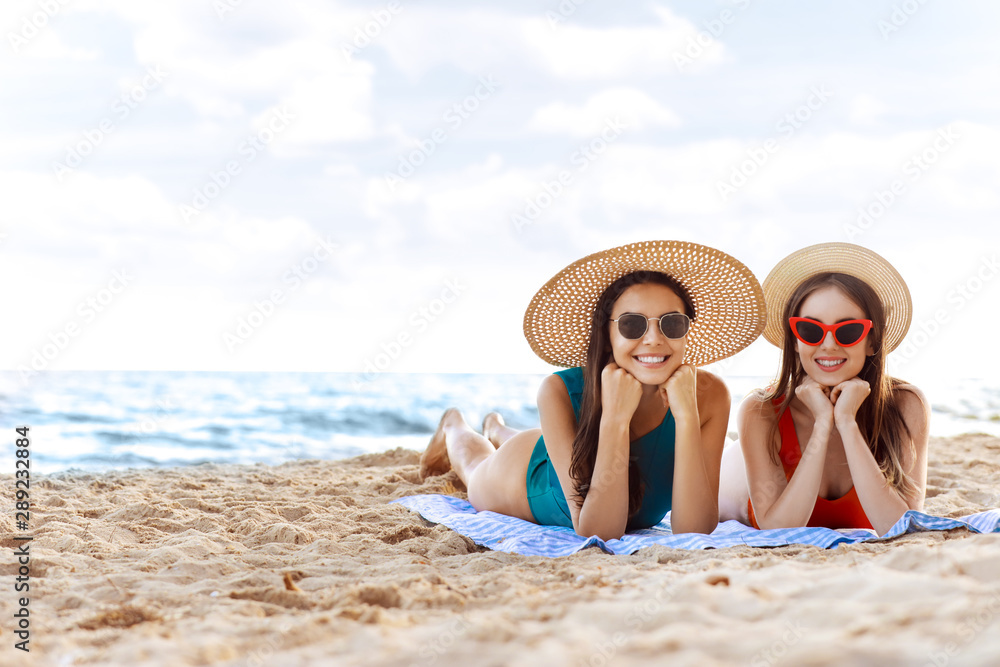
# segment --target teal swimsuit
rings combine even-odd
[[[663,422],[652,431],[630,443],[630,459],[636,463],[643,478],[645,490],[640,508],[628,521],[627,530],[651,527],[659,523],[671,508],[674,461],[675,421],[669,409]],[[543,437],[539,437],[529,461],[526,480],[529,506],[537,524],[573,527],[568,505],[557,475],[549,459]],[[575,415],[579,421],[584,381],[582,366],[556,372],[566,385]]]

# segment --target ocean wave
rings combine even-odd
[[[498,410],[513,429],[537,428],[539,422],[535,397],[541,376],[510,375],[386,374],[373,380],[358,374],[288,373],[43,372],[29,390],[14,391],[16,376],[0,372],[0,411],[16,424],[33,426],[32,468],[47,473],[76,467],[92,470],[142,466],[191,465],[202,462],[237,463],[276,463],[299,458],[337,459],[401,446],[422,450],[446,407],[459,407],[472,427],[477,429],[485,413]],[[1000,436],[1000,390],[978,379],[925,387],[932,404],[931,434],[939,437],[979,431]],[[767,382],[763,377],[726,378],[732,394],[734,414],[746,392]],[[735,430],[735,418],[731,416],[730,430]]]

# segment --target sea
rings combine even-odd
[[[445,407],[460,407],[470,424],[477,428],[485,414],[496,409],[513,428],[534,428],[539,424],[535,398],[542,375],[498,374],[370,374],[266,372],[45,371],[25,380],[13,371],[0,373],[0,439],[9,442],[7,471],[0,462],[0,472],[13,473],[15,428],[29,426],[32,472],[46,473],[186,466],[206,463],[273,464],[302,459],[333,460],[400,447],[423,450]],[[963,433],[985,433],[1000,437],[1000,388],[996,380],[970,379],[936,383],[923,389],[932,403],[931,436],[951,436]],[[737,376],[725,378],[733,396],[733,412],[745,395],[769,381],[764,377]],[[730,422],[730,438],[735,438],[735,415]]]

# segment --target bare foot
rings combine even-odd
[[[498,412],[490,412],[484,417],[482,425],[482,433],[485,438],[491,442],[495,448],[499,449],[505,440],[506,430],[508,430],[502,417]]]
[[[452,468],[447,452],[445,429],[445,422],[454,416],[462,419],[458,410],[454,408],[448,408],[441,417],[439,424],[420,460],[420,474],[422,479],[432,476],[444,474]]]

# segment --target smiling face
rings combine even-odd
[[[838,344],[832,332],[827,332],[822,342],[817,346],[810,346],[796,339],[796,350],[804,372],[819,384],[832,387],[856,376],[861,372],[867,356],[873,353],[871,334],[854,346],[843,347]],[[830,325],[848,320],[869,318],[863,309],[846,295],[840,288],[830,285],[818,289],[804,298],[796,315],[809,318]]]
[[[668,339],[661,332],[658,321],[648,321],[646,333],[639,339],[631,340],[620,335],[616,322],[608,322],[610,342],[615,363],[631,374],[642,384],[661,385],[682,364],[688,336],[678,339]],[[648,318],[656,318],[668,313],[685,313],[685,303],[671,288],[655,283],[644,283],[631,286],[622,293],[612,307],[611,318],[616,319],[626,313],[638,313]]]

